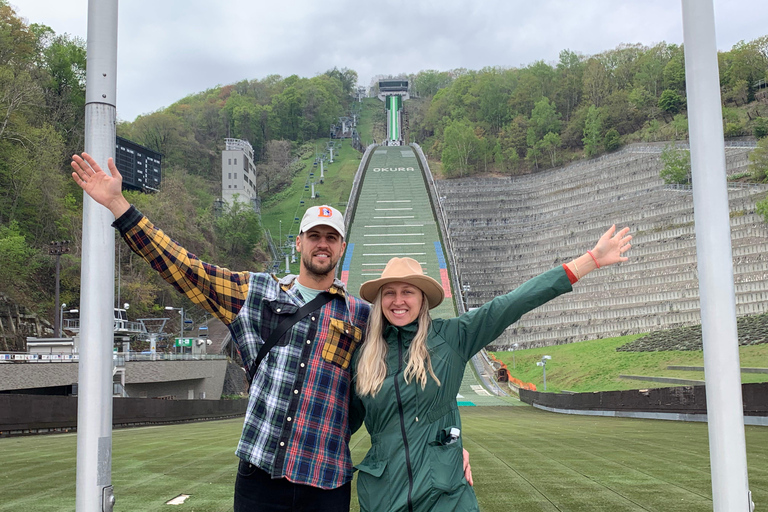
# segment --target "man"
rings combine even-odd
[[[334,272],[346,245],[344,219],[339,211],[329,206],[311,207],[305,212],[295,244],[301,256],[299,276],[289,275],[281,279],[266,273],[234,272],[201,261],[152,225],[122,194],[122,178],[112,159],[107,162],[112,176],[107,175],[90,155],[73,156],[73,179],[93,199],[110,210],[116,219],[114,224],[133,251],[144,259],[168,282],[194,302],[201,305],[227,325],[248,369],[253,377],[242,435],[236,451],[240,461],[235,487],[234,511],[310,510],[348,512],[351,494],[352,466],[348,443],[351,434],[349,406],[351,392],[349,366],[352,354],[362,340],[370,305],[347,293],[342,282],[334,278]],[[259,350],[283,321],[323,292],[330,301],[295,321],[257,365]],[[353,429],[359,427],[359,418],[354,420]]]

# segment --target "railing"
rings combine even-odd
[[[227,359],[227,356],[222,354],[179,354],[163,353],[159,352],[151,354],[136,352],[127,353],[117,353],[113,359],[113,365],[119,367],[125,366],[125,361],[172,361],[181,360],[185,361],[198,360],[216,360]],[[4,352],[0,354],[0,364],[7,363],[61,363],[72,362],[77,363],[79,360],[79,354],[32,354],[13,352]]]
[[[122,332],[145,333],[147,332],[145,326],[140,322],[130,321],[119,319],[115,319],[113,325],[113,332]],[[65,319],[64,322],[63,329],[73,332],[79,332],[80,328],[79,325],[80,321],[78,317],[77,319]]]
[[[51,362],[78,362],[79,356],[78,354],[35,354],[6,352],[4,353],[0,353],[0,364],[5,363],[28,363]]]

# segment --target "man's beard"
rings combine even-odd
[[[312,261],[312,256],[310,255],[306,257],[302,257],[302,262],[306,270],[312,275],[318,277],[325,277],[329,274],[335,269],[338,260],[335,260],[331,257],[328,258],[328,263],[325,265],[315,265]]]

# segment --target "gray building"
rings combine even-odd
[[[256,168],[254,162],[254,154],[252,146],[248,141],[231,138],[225,138],[226,147],[222,154],[222,200],[231,205],[237,194],[239,202],[246,203],[258,201],[258,197],[256,181]]]

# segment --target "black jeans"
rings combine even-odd
[[[284,478],[272,479],[268,473],[245,461],[241,460],[238,467],[238,472],[235,485],[234,502],[234,512],[291,512],[295,511],[340,512],[349,512],[351,495],[351,482],[336,489],[327,490],[300,484],[295,484]]]

